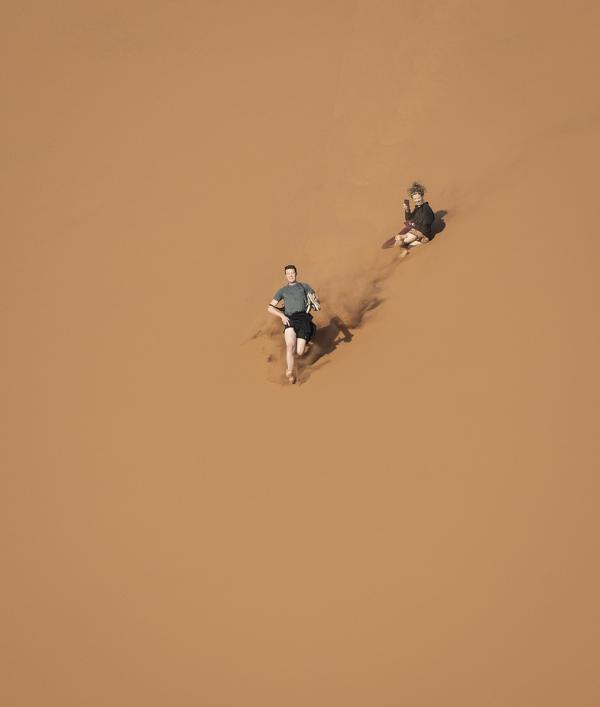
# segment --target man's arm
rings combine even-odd
[[[289,324],[289,318],[281,310],[277,308],[277,305],[280,300],[273,299],[268,306],[267,311],[272,314],[280,318],[285,325]]]

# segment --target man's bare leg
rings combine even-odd
[[[307,340],[302,338],[297,338],[296,355],[297,358],[296,363],[299,375],[306,366],[310,365],[310,353]]]
[[[289,327],[284,330],[284,335],[286,346],[286,366],[287,364],[286,377],[292,382],[294,382],[294,357],[297,339],[295,331],[292,327]]]
[[[298,337],[297,342],[296,352],[298,356],[303,356],[305,352],[307,343],[307,340]]]

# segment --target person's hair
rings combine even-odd
[[[407,189],[409,195],[411,196],[415,193],[419,193],[422,197],[424,195],[426,190],[425,186],[420,183],[416,182],[413,182],[409,188]]]
[[[289,264],[284,267],[284,272],[285,272],[289,269],[293,269],[297,274],[297,269],[295,265],[291,264]]]

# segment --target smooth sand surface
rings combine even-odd
[[[599,446],[597,170],[600,140],[598,5],[582,2],[402,3],[382,0],[82,2],[13,4],[2,13],[3,82],[0,242],[2,349],[2,594],[0,703],[9,707],[589,707],[600,704]],[[321,295],[320,344],[296,386],[284,385],[282,339],[277,321],[264,311],[289,261]],[[444,232],[405,259],[379,245],[401,226],[406,186],[415,178],[425,182],[433,209],[446,212]]]

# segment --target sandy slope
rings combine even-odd
[[[54,9],[34,3],[8,11],[2,32],[6,56],[2,178],[3,468],[4,573],[2,703],[17,707],[87,705],[316,707],[323,705],[591,706],[598,703],[597,414],[599,402],[595,202],[600,113],[596,75],[598,11],[589,3],[495,3],[492,8],[464,1],[414,7],[390,1],[145,3],[128,1],[89,8],[71,0]],[[294,387],[281,385],[281,345],[264,310],[289,260],[322,295],[321,335],[326,351]],[[378,246],[399,225],[405,186],[416,177],[427,183],[433,208],[446,211],[446,228],[433,243],[403,260]],[[334,336],[333,316],[347,334]]]

